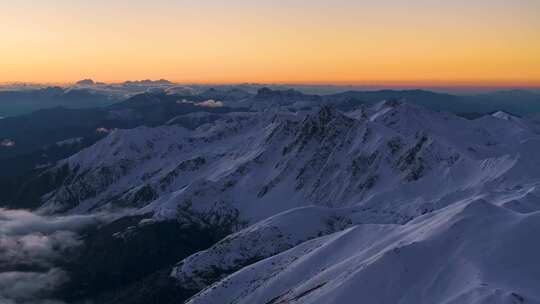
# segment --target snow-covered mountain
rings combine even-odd
[[[44,210],[82,212],[119,205],[141,207],[159,217],[174,217],[180,205],[205,211],[219,204],[238,210],[245,220],[253,222],[295,207],[314,205],[330,207],[361,206],[366,209],[376,208],[382,215],[377,221],[405,222],[425,212],[440,208],[460,198],[484,195],[503,189],[532,188],[538,175],[526,169],[539,164],[535,151],[539,144],[539,135],[527,124],[494,116],[488,116],[472,121],[399,102],[383,102],[371,107],[363,107],[347,114],[325,107],[315,112],[297,113],[231,113],[191,131],[175,125],[114,131],[103,140],[63,161],[44,175],[67,169],[68,173],[57,189],[43,197]]]
[[[263,91],[254,97],[271,94],[278,107],[261,106],[260,111],[231,113],[203,113],[181,115],[161,126],[114,130],[102,140],[47,169],[27,184],[45,190],[38,212],[78,214],[129,208],[131,216],[145,217],[141,223],[175,221],[214,227],[227,226],[232,234],[205,250],[184,259],[168,272],[180,287],[197,293],[189,303],[354,303],[359,299],[371,303],[539,303],[540,273],[535,258],[540,252],[533,238],[540,230],[539,211],[540,159],[540,130],[535,118],[523,118],[500,112],[472,120],[394,100],[358,106],[348,113],[324,106],[314,110],[286,111],[287,101],[315,104],[319,101],[292,91],[278,93]]]
[[[247,266],[212,285],[187,302],[191,304],[212,303],[356,303],[360,302],[375,303],[540,303],[540,265],[537,260],[540,253],[540,248],[534,238],[540,231],[540,213],[521,214],[505,208],[496,206],[484,200],[459,202],[437,211],[417,218],[404,225],[358,224],[337,232],[306,241],[288,250]],[[211,253],[205,251],[187,259],[182,267],[201,266],[199,255],[213,257]],[[282,228],[283,238],[287,238],[289,233],[297,234],[286,222],[274,219],[277,229]],[[325,226],[308,220],[305,229],[319,230]],[[225,250],[225,260],[216,261],[222,266],[235,257]],[[212,248],[210,252],[216,251],[227,239]],[[257,242],[244,242],[242,246],[247,247]],[[234,251],[241,252],[242,245]],[[287,218],[289,214],[277,216]]]

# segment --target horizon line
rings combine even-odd
[[[103,83],[107,85],[119,85],[129,81],[156,81],[165,80],[177,85],[218,85],[222,86],[231,85],[265,85],[314,86],[356,87],[389,88],[457,88],[486,89],[507,88],[540,89],[540,81],[528,81],[524,82],[510,81],[492,81],[488,80],[484,81],[432,81],[434,80],[418,81],[380,81],[376,80],[364,81],[270,81],[208,81],[170,80],[166,78],[147,78],[119,80],[96,80],[90,77],[75,80],[65,81],[0,81],[0,86],[17,85],[39,86],[40,85],[56,85],[60,86],[73,85],[80,80],[91,79],[95,82]]]

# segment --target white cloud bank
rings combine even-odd
[[[195,103],[195,105],[203,107],[215,108],[219,107],[223,107],[224,105],[225,104],[221,101],[216,101],[211,99],[201,102]]]

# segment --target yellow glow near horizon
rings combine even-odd
[[[0,82],[18,81],[29,82],[69,82],[88,77],[101,81],[115,82],[130,79],[164,78],[179,82],[229,83],[250,82],[445,85],[496,85],[540,86],[540,0],[506,0],[446,1],[439,0],[381,1],[340,0],[326,1],[275,0],[264,3],[244,0],[154,1],[133,0],[93,1],[71,0],[28,0],[15,4],[5,0],[0,0]]]

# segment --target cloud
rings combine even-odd
[[[102,221],[105,216],[103,215],[79,215],[57,216],[44,216],[25,210],[13,210],[0,208],[0,235],[10,235],[14,236],[19,235],[24,235],[37,232],[47,234],[65,230],[80,230],[90,225],[94,225]]]
[[[15,304],[56,304],[61,302],[50,300],[43,300],[56,288],[68,280],[68,275],[61,269],[56,266],[66,253],[82,244],[79,234],[83,229],[98,225],[113,219],[117,216],[112,214],[88,215],[47,216],[24,210],[13,210],[0,208],[0,303]]]
[[[195,103],[195,105],[203,107],[211,107],[209,108],[223,107],[224,105],[225,104],[221,101],[216,101],[211,99],[201,102]]]
[[[82,244],[76,233],[69,231],[60,231],[47,235],[39,232],[18,236],[0,236],[0,269],[26,265],[44,267],[51,267],[56,259],[69,249]]]
[[[216,101],[212,99],[206,100],[207,101],[197,102],[192,101],[185,99],[181,99],[183,100],[177,100],[176,103],[179,104],[193,104],[196,106],[213,108],[222,107],[224,106],[224,103],[221,101]]]
[[[14,141],[10,139],[5,139],[1,141],[0,142],[0,146],[3,147],[14,147],[16,145],[15,141]]]
[[[67,280],[67,275],[61,270],[57,268],[53,268],[45,272],[22,272],[18,271],[4,272],[0,273],[0,303],[27,304],[58,304],[63,302],[45,299],[53,289],[59,286]]]
[[[103,127],[98,127],[96,130],[97,133],[109,133],[115,130],[117,129],[115,128],[111,128],[111,129]]]

